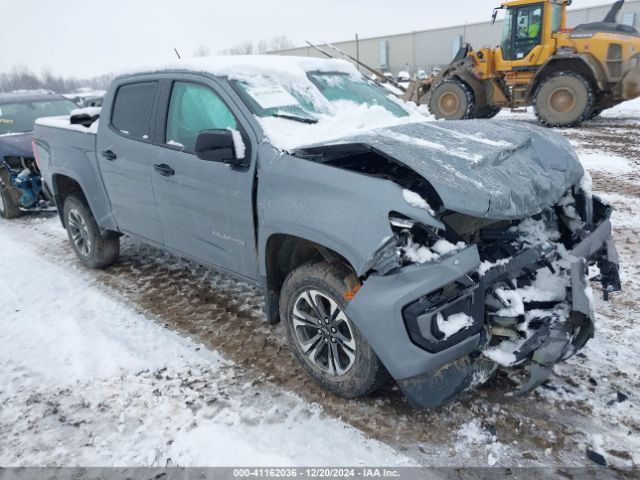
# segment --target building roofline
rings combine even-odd
[[[365,41],[376,40],[393,37],[398,37],[408,35],[452,29],[470,27],[489,23],[489,21],[481,21],[475,22],[420,30],[415,30],[406,32],[368,37],[360,38],[357,41]],[[573,8],[569,8],[569,12],[575,12],[613,6],[610,2],[587,7]],[[301,46],[284,49],[268,51],[271,54],[277,54],[283,52],[287,52],[304,48],[313,48],[308,45],[301,45]],[[337,45],[356,41],[354,39],[347,40],[345,40],[330,42]],[[625,5],[640,3],[640,0],[628,0]],[[324,43],[318,43],[319,46],[327,45]],[[499,22],[503,20],[498,20]]]

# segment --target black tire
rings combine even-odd
[[[344,314],[348,303],[343,295],[358,285],[358,280],[346,267],[331,265],[325,262],[311,262],[301,266],[288,275],[283,285],[280,296],[280,315],[285,327],[290,348],[295,358],[310,377],[324,389],[334,394],[347,398],[355,398],[369,394],[384,385],[389,379],[389,375],[371,347],[357,328]],[[306,322],[300,322],[300,312],[309,311],[315,317],[311,324],[308,315]],[[323,324],[319,325],[316,332],[316,316],[312,312],[318,312],[322,315],[326,314]],[[332,308],[327,298],[332,299],[337,306],[333,315],[329,312]],[[307,342],[306,353],[303,344],[307,339],[312,341],[316,335],[320,339],[314,343]],[[315,308],[309,302],[308,293],[314,297]],[[294,316],[294,307],[299,314]],[[328,362],[323,362],[326,353]],[[339,359],[333,362],[334,355]],[[353,351],[347,344],[354,346]],[[345,353],[351,352],[352,358]],[[332,350],[338,353],[332,355]]]
[[[543,124],[550,127],[574,127],[587,120],[592,112],[595,99],[593,88],[589,81],[581,75],[573,72],[560,72],[546,78],[537,88],[533,100],[534,110],[539,121]]]
[[[595,118],[599,116],[603,111],[603,109],[594,109],[591,114],[590,114],[588,119],[590,120]]]
[[[442,82],[435,87],[431,93],[429,99],[429,110],[437,119],[454,120],[460,120],[473,118],[475,110],[475,100],[472,90],[462,81],[455,79],[450,79]]]
[[[475,114],[475,118],[480,119],[489,119],[493,118],[501,112],[502,107],[492,106],[487,106],[480,108],[478,108]]]
[[[120,245],[118,237],[104,238],[101,233],[89,208],[81,196],[73,194],[65,199],[63,212],[65,224],[72,247],[79,258],[87,267],[94,269],[104,268],[114,263],[118,257]]]
[[[10,176],[8,171],[4,168],[0,167],[0,217],[7,219],[13,219],[22,216],[23,214],[19,207],[20,192],[10,186]]]

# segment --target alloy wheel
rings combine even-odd
[[[91,241],[87,225],[85,220],[77,209],[71,209],[68,214],[67,222],[71,238],[78,251],[85,257],[89,255],[91,245]]]
[[[296,341],[309,362],[324,372],[332,376],[343,376],[354,366],[356,354],[356,345],[354,333],[350,321],[334,299],[329,295],[316,289],[306,289],[297,296],[293,307],[292,318]]]

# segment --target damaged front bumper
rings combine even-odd
[[[364,335],[387,369],[412,404],[420,408],[436,407],[453,399],[463,392],[487,381],[500,364],[486,354],[496,333],[503,327],[490,323],[486,301],[494,286],[501,282],[512,281],[539,269],[548,267],[558,254],[557,245],[534,245],[478,275],[481,259],[477,245],[472,245],[429,264],[408,266],[388,275],[371,274],[348,306],[347,313]],[[568,280],[566,304],[569,310],[561,320],[554,314],[537,318],[535,332],[519,345],[510,365],[526,365],[529,371],[529,379],[517,392],[524,394],[542,383],[550,373],[553,365],[572,356],[594,335],[594,315],[587,274],[588,264],[598,264],[605,295],[620,288],[617,253],[611,237],[611,224],[607,217],[585,235],[569,253],[563,252],[570,265],[565,270]],[[439,330],[437,318],[463,313],[473,320],[460,331],[447,335]]]

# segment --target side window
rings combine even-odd
[[[188,151],[194,151],[197,136],[202,130],[213,129],[237,129],[237,122],[231,111],[217,94],[209,88],[201,85],[185,82],[174,82],[167,117],[165,140],[166,144],[181,146]]]
[[[533,5],[519,8],[518,7],[516,19],[515,50],[515,59],[522,59],[536,46],[540,44],[543,25],[542,20],[543,5]]]
[[[121,133],[132,138],[145,141],[149,140],[151,128],[151,113],[155,94],[157,86],[157,82],[142,82],[125,85],[118,88],[113,107],[111,119],[111,125]]]

